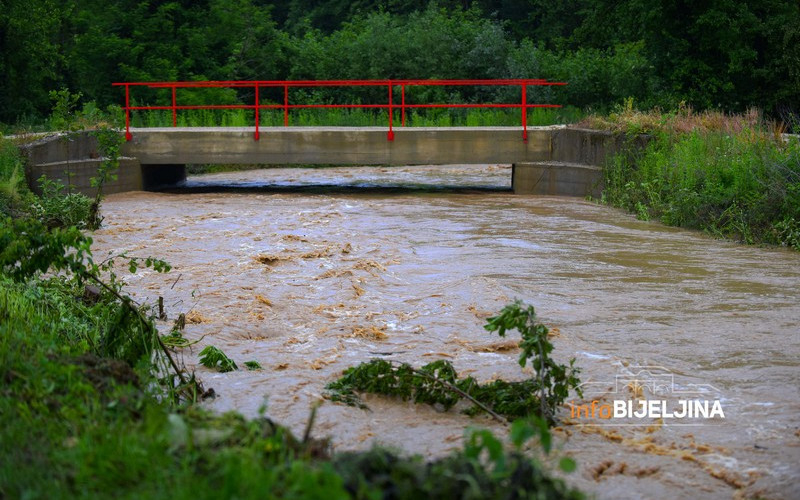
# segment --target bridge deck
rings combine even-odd
[[[394,129],[394,141],[387,140],[387,127],[327,127],[261,127],[259,141],[253,139],[254,127],[198,128],[153,128],[131,129],[133,139],[123,147],[124,154],[138,158],[142,164],[316,164],[480,164],[546,161],[551,157],[553,132],[564,127],[528,127],[528,141],[522,141],[522,127],[410,127]]]

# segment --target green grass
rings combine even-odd
[[[24,171],[24,165],[18,148],[13,142],[7,139],[0,137],[0,215],[11,215],[28,206],[28,202],[30,198],[30,193],[27,187]]]
[[[521,116],[518,110],[488,109],[432,109],[428,110],[408,110],[406,118],[406,127],[490,126],[521,126]],[[388,114],[384,111],[376,111],[352,109],[302,109],[289,111],[289,126],[351,126],[355,127],[388,126]],[[180,127],[245,127],[254,126],[254,112],[247,110],[178,110],[176,124]],[[543,126],[576,122],[584,116],[576,107],[553,108],[533,108],[528,110],[528,126]],[[172,111],[157,111],[133,111],[131,121],[131,127],[169,127],[173,125]],[[283,110],[265,110],[260,113],[260,125],[266,127],[284,126]],[[396,110],[393,116],[393,126],[400,127],[402,122],[401,113]]]
[[[750,125],[740,117],[731,117],[726,121],[720,121],[714,126],[693,128],[688,132],[672,129],[657,131],[644,151],[617,155],[606,168],[603,201],[627,209],[642,219],[656,219],[670,225],[704,230],[716,236],[731,238],[747,243],[765,243],[790,246],[800,251],[800,141],[784,139],[771,132],[769,125]]]

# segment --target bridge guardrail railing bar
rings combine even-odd
[[[388,110],[388,125],[387,140],[394,141],[393,114],[396,109],[401,110],[401,126],[405,127],[407,109],[442,108],[519,108],[521,112],[522,140],[526,143],[528,138],[527,123],[527,109],[532,108],[560,108],[555,104],[535,104],[527,103],[527,86],[563,86],[566,82],[553,82],[543,79],[512,79],[432,80],[413,79],[391,80],[309,80],[283,81],[194,81],[172,82],[116,82],[111,85],[125,88],[125,138],[129,141],[133,138],[130,129],[130,111],[172,110],[173,126],[177,127],[177,110],[218,109],[253,109],[255,116],[255,127],[254,140],[260,140],[260,123],[259,111],[267,109],[282,109],[284,113],[284,126],[289,126],[289,111],[293,109],[313,109],[336,108],[350,109],[359,108]],[[517,103],[431,103],[410,104],[406,102],[406,88],[412,86],[521,86],[521,101]],[[388,99],[387,103],[363,104],[289,104],[289,89],[297,87],[356,87],[358,86],[385,86],[388,90]],[[203,105],[177,105],[177,88],[242,88],[254,88],[255,104]],[[163,106],[131,106],[131,87],[166,88],[171,89],[172,99],[171,105]],[[261,104],[260,95],[260,88],[283,88],[284,103],[280,104]],[[401,103],[394,102],[393,88],[400,87],[401,93]]]

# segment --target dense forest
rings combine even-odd
[[[568,88],[541,97],[553,102],[604,111],[630,97],[637,107],[671,109],[683,102],[696,108],[738,112],[754,106],[777,118],[796,117],[800,109],[800,4],[795,0],[623,0],[612,2],[593,0],[442,0],[434,3],[417,0],[284,0],[0,0],[0,123],[34,123],[51,110],[50,91],[66,88],[101,107],[122,102],[121,90],[110,85],[115,81],[429,78],[543,78],[569,82]],[[224,98],[235,101],[246,96],[228,95]]]

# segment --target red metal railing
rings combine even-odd
[[[130,111],[165,110],[172,110],[173,126],[177,126],[177,110],[218,109],[249,109],[255,112],[255,141],[260,139],[259,120],[259,111],[267,109],[283,109],[285,127],[289,125],[289,111],[293,109],[334,108],[359,108],[384,109],[388,110],[388,141],[394,140],[393,119],[393,112],[399,108],[401,112],[401,125],[405,126],[407,109],[438,108],[519,108],[521,112],[522,137],[527,143],[527,108],[556,108],[561,106],[552,104],[527,104],[527,86],[554,86],[567,85],[563,82],[552,82],[541,79],[476,79],[472,80],[339,80],[317,81],[209,81],[187,82],[119,82],[112,85],[125,87],[126,140],[131,140],[130,123]],[[521,87],[521,101],[517,103],[440,103],[418,104],[406,103],[406,87],[413,86],[517,86]],[[378,104],[289,104],[289,89],[297,87],[381,87],[388,88],[388,102]],[[215,105],[177,105],[177,92],[178,88],[254,88],[255,99],[253,104]],[[131,87],[166,88],[171,89],[172,103],[168,106],[131,106]],[[283,88],[283,104],[261,104],[259,95],[262,88]],[[392,90],[400,86],[401,102],[395,104]]]

